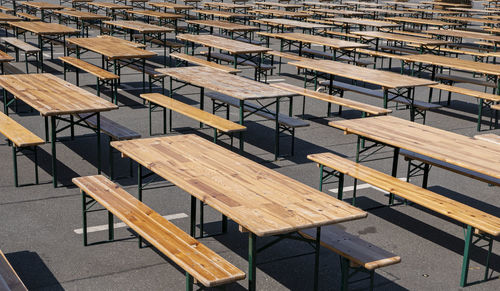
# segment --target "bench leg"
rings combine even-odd
[[[98,77],[95,79],[97,79],[96,84],[97,96],[100,96],[100,81]]]
[[[193,289],[193,285],[194,283],[193,278],[190,274],[186,272],[186,291],[192,291]]]
[[[462,270],[460,282],[460,286],[464,288],[467,283],[467,279],[469,267],[470,258],[469,257],[472,244],[473,232],[473,228],[469,225],[467,228],[465,239],[464,253],[463,257]]]
[[[38,165],[37,148],[37,146],[34,146],[33,149],[34,154],[35,170],[35,182],[38,186],[39,182]]]
[[[109,150],[109,171],[110,175],[109,175],[111,180],[115,179],[114,178],[114,164],[113,151],[113,147],[111,145],[111,137],[108,144]]]
[[[314,244],[315,251],[315,255],[314,274],[313,278],[314,276],[313,290],[318,290],[319,267],[320,252],[321,246],[321,239],[320,241],[321,235],[321,227],[317,227],[316,230],[316,236]]]
[[[18,175],[17,158],[17,148],[13,143],[12,147],[13,155],[13,161],[14,177],[14,181],[15,187],[18,187]]]
[[[200,200],[199,202],[200,208],[200,238],[203,238],[204,234],[204,206],[205,206],[204,202]]]
[[[88,245],[87,236],[87,207],[86,209],[87,203],[87,194],[83,191],[81,191],[82,197],[82,207],[83,229],[83,242],[84,246],[86,246]]]
[[[248,290],[251,291],[255,291],[256,289],[256,258],[257,254],[256,247],[256,235],[250,232],[249,235],[248,252],[249,250],[248,257],[249,268],[248,271]]]
[[[114,239],[114,219],[113,215],[109,210],[108,212],[108,237],[109,241],[113,241]]]
[[[349,270],[349,260],[343,257],[340,257],[341,273],[341,290],[344,291],[348,290],[348,286]]]
[[[400,149],[398,148],[394,148],[393,160],[392,171],[392,176],[395,177],[397,176],[398,161]],[[394,194],[390,193],[389,196],[389,205],[392,205],[394,202]]]

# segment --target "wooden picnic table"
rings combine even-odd
[[[355,26],[359,26],[359,30],[364,30],[366,26],[377,28],[377,29],[384,28],[393,28],[398,27],[401,25],[394,22],[388,21],[377,20],[361,18],[325,18],[325,20],[330,20],[334,23],[341,23],[344,27],[347,33],[350,31],[350,27],[354,25]]]
[[[202,18],[207,19],[215,19],[216,17],[220,19],[226,19],[232,21],[241,20],[245,23],[247,19],[254,18],[255,18],[255,15],[253,15],[242,13],[238,13],[225,11],[215,10],[206,10],[196,9],[198,10],[193,10],[193,13],[198,14],[199,18],[202,19]]]
[[[406,43],[415,44],[419,45],[421,53],[425,51],[425,50],[432,51],[439,47],[441,45],[445,45],[449,43],[449,41],[426,38],[412,36],[400,34],[384,32],[376,31],[356,31],[358,32],[351,32],[356,35],[362,36],[363,38],[374,39],[374,40],[369,42],[374,42],[376,51],[378,50],[379,44],[379,39],[401,43]]]
[[[187,15],[189,11],[190,10],[195,9],[195,7],[190,5],[180,4],[168,2],[148,2],[149,5],[153,7],[153,9],[155,9],[159,10],[163,9],[163,12],[167,12],[168,9],[174,10],[177,13],[183,13]]]
[[[388,108],[388,102],[396,98],[400,97],[405,99],[409,102],[411,111],[411,120],[415,118],[414,98],[412,91],[417,87],[432,85],[438,83],[430,80],[401,75],[393,72],[377,70],[329,60],[306,60],[308,61],[289,62],[289,64],[298,68],[306,70],[304,73],[304,86],[309,81],[307,77],[307,70],[316,72],[314,80],[311,81],[315,83],[320,75],[319,73],[323,73],[330,82],[333,82],[334,77],[342,77],[344,78],[380,86],[383,91],[383,104],[384,108]],[[333,86],[329,86],[330,90],[329,94],[333,95]]]
[[[388,9],[374,8],[360,8],[356,11],[363,12],[366,14],[371,15],[373,19],[377,19],[381,17],[379,16],[383,16],[385,17],[391,15],[413,15],[413,13],[412,12],[397,10]]]
[[[310,16],[310,14],[305,12],[299,11],[290,11],[274,9],[255,9],[248,12],[251,13],[258,15],[265,15],[274,17],[295,18],[305,18]]]
[[[201,88],[203,88],[200,93],[200,109],[204,109],[204,94],[205,90],[209,90],[235,98],[239,100],[239,123],[244,125],[244,119],[258,111],[267,112],[267,108],[273,104],[276,106],[275,119],[275,157],[279,156],[279,140],[280,128],[278,115],[279,111],[279,103],[282,98],[292,98],[295,94],[288,91],[273,87],[268,84],[251,80],[247,78],[226,73],[210,67],[183,67],[181,68],[164,68],[158,69],[159,72],[164,73],[181,83],[188,84]],[[274,100],[269,104],[245,116],[244,113],[245,101],[256,100]],[[240,132],[240,142],[239,147],[242,151],[244,147],[243,132]],[[170,93],[175,92],[176,89],[170,86]]]
[[[18,4],[24,7],[29,11],[27,12],[35,12],[34,14],[36,15],[36,10],[40,10],[42,22],[43,21],[45,20],[45,16],[46,10],[61,10],[66,8],[64,6],[52,3],[46,2],[38,2],[32,1],[34,2],[26,1],[22,1]]]
[[[239,155],[192,134],[112,142],[112,146],[123,154],[154,173],[184,190],[191,195],[191,230],[195,227],[195,214],[196,199],[202,201],[239,225],[240,231],[249,233],[248,290],[256,291],[256,264],[257,250],[256,243],[257,237],[292,234],[302,229],[317,228],[318,234],[315,239],[309,240],[315,247],[315,258],[314,279],[316,288],[319,254],[320,228],[327,225],[365,218],[367,213],[357,208]]]
[[[412,8],[405,8],[406,11],[420,13],[421,17],[422,18],[426,18],[428,17],[424,17],[428,14],[430,14],[432,19],[434,14],[441,15],[459,15],[461,12],[447,10],[433,9]]]
[[[96,13],[101,10],[105,11],[106,15],[106,16],[110,16],[114,21],[117,17],[117,11],[121,11],[123,13],[128,10],[132,10],[134,8],[131,6],[120,4],[105,2],[91,2],[88,5],[94,8],[88,10]]]
[[[313,7],[311,8],[321,7],[333,9],[336,8],[346,8],[349,6],[345,4],[332,3],[316,2],[307,2],[307,1],[302,4],[306,7]]]
[[[102,20],[109,20],[110,17],[103,15],[90,12],[81,11],[77,10],[69,10],[65,9],[63,10],[55,11],[54,13],[59,15],[59,22],[68,24],[73,18],[77,24],[81,26],[81,35],[84,36],[85,34],[85,30],[87,31],[86,35],[88,36],[88,27],[93,24],[98,23],[102,30],[101,23],[102,25]]]
[[[21,21],[24,20],[20,17],[16,16],[12,14],[0,12],[0,22],[2,23],[9,22]]]
[[[451,16],[444,16],[440,19],[447,20],[462,23],[481,23],[493,26],[497,26],[500,22],[500,21],[482,18],[465,17]]]
[[[500,36],[495,35],[488,33],[483,33],[470,31],[460,30],[451,30],[435,29],[432,29],[424,31],[421,32],[437,36],[457,38],[461,39],[466,38],[484,40],[496,43],[500,43]]]
[[[410,24],[414,24],[414,26],[417,24],[421,26],[421,27],[426,26],[426,27],[430,26],[434,26],[442,28],[447,27],[451,27],[458,26],[458,24],[454,23],[447,22],[439,20],[430,19],[426,19],[411,17],[388,17],[384,20],[391,21],[401,23],[403,23],[403,29],[405,28],[405,24],[409,23]]]
[[[452,7],[460,7],[469,8],[470,6],[470,4],[454,3],[445,2],[429,1],[423,1],[419,3],[431,5],[434,7],[435,6]]]
[[[252,8],[252,5],[244,4],[225,3],[223,2],[206,2],[205,1],[204,6],[209,8],[210,9],[215,9],[229,11],[235,13],[246,13],[248,9]]]
[[[101,173],[101,160],[100,116],[100,112],[113,110],[119,107],[87,91],[61,79],[51,74],[18,74],[16,75],[4,75],[0,76],[0,86],[14,96],[15,99],[19,99],[37,111],[44,117],[45,121],[46,139],[48,140],[49,117],[50,118],[52,163],[53,186],[57,187],[56,133],[70,126],[73,138],[73,129],[76,124],[90,129],[96,133],[97,137],[97,165],[98,173]],[[81,120],[74,121],[73,117],[69,118],[63,116],[76,114],[91,113],[97,117],[97,125],[95,129],[90,127],[84,126]],[[57,127],[58,123],[69,123],[69,126],[64,126],[58,130]],[[8,101],[4,98],[4,102],[8,106]]]
[[[19,29],[23,30],[34,34],[38,36],[38,46],[42,52],[40,55],[41,70],[44,71],[43,62],[43,51],[44,43],[48,43],[52,45],[53,41],[59,42],[63,45],[64,51],[66,47],[66,35],[79,34],[80,30],[63,25],[55,23],[48,23],[40,21],[17,21],[15,22],[8,22],[16,31],[16,35],[20,34]]]
[[[278,8],[278,9],[282,8],[285,10],[290,11],[294,11],[303,7],[303,5],[301,4],[291,4],[287,3],[271,2],[267,2],[257,1],[253,3],[259,8],[270,9],[274,7]]]
[[[305,30],[312,31],[316,30],[317,29],[323,29],[332,28],[333,26],[331,25],[321,24],[309,22],[299,21],[290,19],[280,18],[262,18],[257,21],[262,22],[279,26],[280,27],[282,32],[286,31],[285,30],[285,27],[301,28],[305,33]]]
[[[403,149],[444,162],[498,179],[500,179],[500,145],[486,141],[476,139],[433,127],[419,124],[391,116],[382,116],[373,118],[336,121],[331,121],[328,125],[341,129],[347,134],[354,134],[392,147],[399,151],[399,149]],[[393,166],[397,161],[398,155],[394,155],[395,160]]]
[[[223,21],[215,20],[186,20],[185,22],[190,26],[196,27],[192,31],[197,34],[202,30],[201,27],[209,27],[209,33],[213,35],[213,29],[215,28],[231,37],[231,39],[237,38],[241,37],[245,39],[252,39],[252,35],[248,36],[248,35],[255,31],[260,31],[260,27],[245,25],[232,22]]]
[[[366,15],[367,13],[365,12],[349,10],[340,9],[336,9],[316,8],[312,8],[314,9],[310,9],[310,11],[314,12],[315,15],[318,15],[322,17],[334,16],[339,15],[351,17],[352,16],[357,16],[361,17]]]
[[[169,25],[174,28],[176,33],[178,32],[178,20],[183,18],[186,16],[182,14],[156,11],[152,10],[128,10],[127,13],[132,20],[133,20],[135,16],[145,17],[146,24],[151,22],[151,18],[157,19],[160,26],[164,25],[169,26]]]

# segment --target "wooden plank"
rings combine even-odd
[[[495,134],[481,134],[479,135],[475,135],[474,138],[480,140],[482,140],[494,143],[500,145],[500,136]]]
[[[309,159],[326,166],[358,179],[364,182],[394,194],[438,213],[456,220],[485,232],[493,236],[500,236],[500,218],[494,216],[428,190],[383,173],[333,154],[332,153],[308,154]]]
[[[211,27],[216,28],[218,28],[229,31],[241,31],[245,32],[250,31],[258,31],[261,29],[255,26],[244,25],[232,22],[213,20],[186,20],[185,22],[189,24],[193,24],[198,25]]]
[[[102,175],[73,178],[73,183],[120,219],[156,248],[206,287],[212,287],[240,280],[245,278],[245,273],[234,266],[195,239],[190,236],[143,203],[139,201],[123,189],[103,176]]]
[[[413,43],[421,45],[428,46],[444,45],[449,43],[449,41],[424,38],[405,35],[399,34],[382,32],[378,31],[356,31],[351,33],[359,36],[375,38],[384,39],[394,41],[398,41],[402,42]]]
[[[153,57],[157,55],[157,53],[131,46],[122,42],[118,42],[110,38],[98,37],[93,38],[71,38],[67,39],[68,43],[76,45],[104,56],[111,60],[118,59],[145,58]]]
[[[2,251],[0,251],[0,289],[7,291],[26,291],[28,290],[8,261]]]
[[[316,44],[328,47],[335,49],[347,49],[364,48],[368,48],[370,45],[365,44],[347,41],[328,37],[324,37],[316,35],[297,33],[275,33],[273,37],[305,43]]]
[[[110,143],[116,149],[210,206],[258,236],[266,236],[292,232],[297,230],[342,222],[366,217],[367,213],[359,209],[257,163],[195,135],[187,134],[174,136],[152,138]]]
[[[112,73],[80,59],[78,59],[74,57],[59,57],[60,60],[73,66],[91,74],[99,78],[99,79],[106,80],[119,79],[119,76]]]
[[[116,21],[103,21],[103,23],[112,26],[118,27],[124,29],[134,30],[140,33],[161,33],[172,32],[175,30],[174,29],[162,26],[155,25],[149,24],[139,21],[118,20]]]
[[[233,68],[203,59],[194,56],[181,53],[172,53],[168,55],[173,58],[181,60],[186,61],[189,63],[197,64],[198,65],[210,67],[224,72],[234,74],[239,73],[242,71],[241,70]]]
[[[429,126],[419,124],[391,116],[380,116],[371,118],[336,121],[331,121],[328,125],[341,129],[347,134],[354,134],[359,135],[396,147],[420,154],[480,173],[499,179],[500,179],[500,157],[499,153],[500,149],[498,145]]]
[[[112,18],[104,15],[79,10],[71,10],[63,9],[65,10],[54,11],[54,13],[66,16],[73,17],[77,19],[84,20],[108,20]]]
[[[272,49],[261,46],[251,44],[239,41],[217,36],[211,35],[199,35],[185,34],[177,35],[177,39],[204,45],[205,46],[223,50],[228,52],[232,54],[244,54],[266,52]]]
[[[37,136],[27,129],[0,111],[0,133],[9,139],[15,146],[20,148],[23,147],[40,145],[45,143],[44,140]]]
[[[21,100],[45,116],[61,115],[78,113],[97,112],[113,110],[119,107],[83,89],[61,79],[51,74],[46,73],[44,74],[34,74],[0,75],[0,86],[12,94],[16,98]]]
[[[478,62],[456,58],[452,58],[448,57],[435,55],[431,54],[417,54],[405,56],[405,59],[410,62],[419,62],[461,70],[478,73],[488,74],[489,75],[500,76],[500,65],[489,63]]]
[[[298,28],[308,29],[312,29],[333,28],[333,26],[332,25],[328,25],[315,23],[300,21],[295,20],[291,19],[281,18],[260,18],[258,21],[262,23],[270,24],[279,25]]]
[[[48,23],[40,21],[20,21],[16,22],[8,22],[9,25],[40,35],[58,35],[79,34],[80,30],[63,25],[55,23]]]

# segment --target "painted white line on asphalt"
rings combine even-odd
[[[107,225],[103,225],[88,227],[87,230],[88,233],[108,230],[108,225],[106,224]],[[180,213],[176,214],[173,214],[164,216],[162,216],[168,220],[173,220],[177,219],[186,218],[189,216],[184,213]],[[118,223],[114,223],[114,229],[126,227],[126,224],[122,222]],[[73,231],[77,234],[83,234],[83,230],[84,229],[80,228],[75,230]]]
[[[368,188],[372,188],[383,193],[388,194],[390,193],[377,187],[375,187],[369,184],[360,184],[358,185],[357,186],[357,190],[365,189]],[[343,192],[349,192],[354,190],[354,186],[343,187]],[[338,189],[330,189],[329,191],[333,193],[338,193]],[[402,178],[397,178],[403,181],[406,181],[406,177],[400,177]]]

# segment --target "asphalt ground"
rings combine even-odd
[[[61,140],[57,144],[59,187],[54,190],[51,181],[50,144],[41,145],[39,153],[40,185],[34,185],[33,162],[31,157],[19,157],[20,188],[14,188],[11,151],[5,140],[1,141],[0,152],[3,170],[0,176],[0,247],[28,288],[34,290],[183,290],[185,286],[184,272],[152,248],[138,248],[136,235],[127,227],[115,228],[115,242],[98,244],[107,238],[105,213],[90,214],[88,226],[98,226],[88,236],[92,246],[83,247],[81,231],[82,223],[80,192],[71,182],[72,177],[96,174],[95,136],[90,131],[77,128],[75,140],[69,140],[69,131],[60,133]],[[368,218],[338,225],[347,231],[401,257],[402,263],[376,270],[375,287],[380,290],[458,290],[464,241],[463,226],[418,206],[397,205],[369,211]],[[326,103],[307,98],[306,116],[311,126],[296,130],[295,156],[273,161],[274,123],[254,117],[248,118],[245,145],[245,157],[316,188],[319,180],[319,169],[305,157],[310,153],[332,152],[354,160],[356,138],[326,125],[328,121],[361,117],[360,113],[344,109],[342,116],[326,118]],[[258,255],[257,290],[312,290],[313,256],[311,247],[301,242],[284,241]],[[429,182],[430,190],[494,215],[500,215],[499,188],[438,168],[432,168]],[[141,75],[134,71],[124,68],[119,93],[119,109],[103,115],[148,137],[148,110],[138,96],[142,91]],[[144,193],[144,202],[163,215],[168,215],[176,225],[188,232],[190,195],[153,176],[154,181]],[[454,94],[451,106],[427,113],[427,125],[469,136],[476,135],[477,104],[475,99]],[[228,234],[200,239],[203,243],[242,270],[247,271],[247,235],[238,231],[237,225],[230,221]],[[340,280],[340,266],[338,256],[322,248],[320,264],[320,290],[338,290]],[[9,115],[39,136],[44,137],[43,119],[20,101],[16,114]],[[492,280],[468,286],[468,290],[500,290],[500,245],[495,241],[491,258]],[[364,208],[387,204],[388,195],[370,186],[358,191],[357,206]],[[211,139],[212,129],[198,130],[196,121],[174,114],[174,134],[193,133]],[[392,149],[382,147],[374,155],[365,158],[363,164],[390,174]],[[137,193],[136,175],[128,177],[128,161],[116,155],[118,183],[133,195]],[[469,281],[474,282],[483,278],[486,250],[474,247],[469,273]],[[302,77],[297,77],[295,68],[284,64],[282,76],[276,73],[268,79],[269,83],[283,81],[302,86]],[[48,60],[49,52],[45,50],[47,71],[62,78],[62,65],[56,58],[62,55],[62,47],[56,47],[54,60]],[[198,100],[198,90],[186,86],[175,97],[196,107]],[[218,231],[220,215],[207,207],[206,211],[207,231]],[[81,87],[95,93],[95,79],[87,74],[81,74]],[[347,92],[345,97],[380,106],[383,101]],[[107,154],[107,138],[103,138],[103,173],[108,175]],[[353,179],[346,178],[345,201],[351,201]],[[228,290],[246,290],[247,280],[228,286]],[[82,58],[99,66],[100,56],[89,53]],[[394,109],[393,116],[409,119],[409,110]],[[427,89],[419,88],[416,92],[416,100],[427,100]],[[302,97],[294,101],[294,115],[300,118]],[[406,177],[406,162],[400,158],[398,177]],[[324,192],[336,196],[336,182],[324,186]],[[353,291],[367,289],[367,280],[351,285]],[[155,132],[161,132],[161,114],[157,113],[154,123]],[[291,140],[285,137],[282,141],[282,152],[288,152]],[[253,69],[244,69],[242,75],[253,79]],[[484,122],[484,132],[500,134],[500,129],[487,131],[489,123]],[[157,57],[147,62],[160,64],[163,58]],[[68,82],[75,83],[74,73],[68,73]],[[218,144],[228,148],[228,140],[224,138]],[[262,245],[273,238],[262,238],[257,241]],[[232,110],[231,119],[237,121],[236,110]],[[110,91],[104,90],[102,98],[110,97]],[[35,36],[28,36],[28,42],[36,43]],[[24,71],[24,62],[14,64]],[[420,184],[420,177],[411,181]],[[154,92],[160,92],[160,87],[154,87]],[[474,86],[464,87],[482,90]],[[152,48],[161,53],[161,48]],[[277,41],[271,47],[277,48]]]

